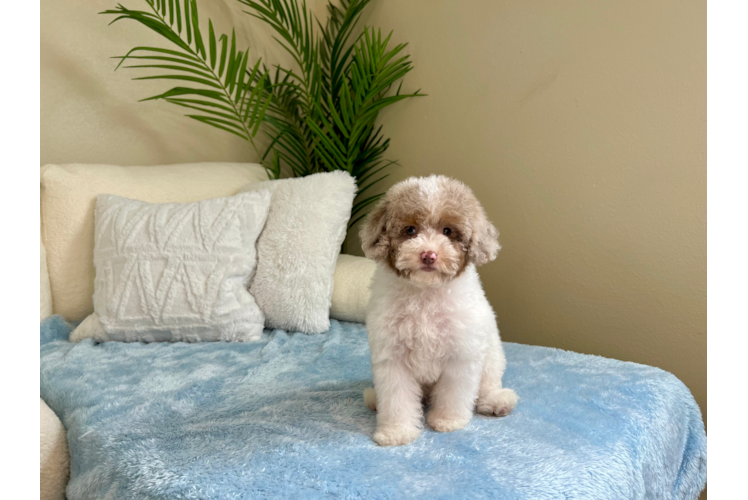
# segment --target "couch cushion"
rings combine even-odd
[[[54,311],[73,321],[81,321],[93,311],[94,272],[93,257],[94,235],[94,207],[97,194],[111,194],[153,203],[177,202],[182,203],[233,195],[247,183],[267,180],[267,174],[260,165],[241,163],[197,163],[160,166],[127,166],[70,164],[66,165],[46,165],[41,168],[41,198],[42,236],[46,249]]]
[[[43,241],[40,244],[40,320],[45,319],[53,313],[53,309],[51,292],[48,271],[46,250]]]
[[[69,331],[54,315],[42,325],[41,394],[67,427],[71,451],[71,477],[67,492],[69,500],[88,498],[348,498],[385,499],[406,498],[696,498],[706,479],[706,439],[699,409],[687,388],[673,375],[653,367],[541,347],[505,343],[508,368],[503,381],[522,398],[512,414],[503,418],[476,416],[464,430],[439,434],[426,427],[421,437],[407,447],[379,448],[371,439],[377,416],[364,405],[362,391],[371,384],[370,357],[364,325],[333,321],[329,333],[308,335],[266,330],[261,341],[250,343],[153,344],[95,343],[90,339],[75,345],[62,340]]]
[[[67,483],[69,472],[69,457],[65,429],[56,414],[40,398],[40,500],[65,500],[65,487]]]
[[[338,257],[334,275],[334,289],[332,297],[332,305],[330,311],[330,317],[344,321],[365,322],[366,309],[370,295],[370,285],[377,265],[373,260],[363,257],[342,254]]]

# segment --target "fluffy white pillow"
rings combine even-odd
[[[334,283],[333,274],[340,248],[345,237],[353,201],[357,188],[354,180],[346,171],[335,171],[298,178],[268,181],[250,184],[239,190],[245,192],[266,189],[272,192],[272,200],[267,223],[257,243],[258,259],[257,272],[251,284],[250,291],[265,315],[266,326],[307,333],[319,333],[327,331],[330,326],[329,317]]]
[[[97,195],[112,194],[151,203],[186,203],[236,194],[239,188],[251,182],[260,182],[268,179],[265,169],[258,164],[234,163],[193,163],[187,164],[145,166],[120,166],[91,164],[46,165],[41,168],[41,201],[42,239],[46,249],[54,313],[63,315],[68,321],[81,321],[93,312],[94,274],[93,256],[94,240],[94,209]]]
[[[100,340],[139,341],[246,341],[258,339],[262,333],[265,318],[247,289],[256,265],[255,244],[267,218],[271,197],[267,189],[229,197],[182,204],[172,203],[152,204],[111,195],[100,195],[96,201],[94,259],[95,269],[94,314],[81,324],[71,337],[74,342],[91,335]]]

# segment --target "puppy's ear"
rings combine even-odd
[[[389,250],[389,239],[386,234],[387,210],[387,204],[386,200],[381,200],[367,216],[364,221],[359,234],[362,244],[362,248],[366,257],[377,261],[385,258]]]
[[[468,259],[477,266],[482,265],[495,259],[501,247],[498,241],[498,231],[488,219],[484,209],[479,205],[474,216],[473,232],[469,243],[468,254]]]

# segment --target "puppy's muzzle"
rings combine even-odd
[[[425,251],[421,253],[421,260],[425,265],[430,267],[431,266],[436,262],[437,258],[437,254],[435,252],[428,250],[430,251]]]

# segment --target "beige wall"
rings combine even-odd
[[[692,390],[706,417],[706,3],[702,1],[481,1],[375,1],[366,22],[395,32],[394,40],[409,42],[415,68],[407,80],[407,89],[421,88],[430,96],[399,105],[385,116],[385,127],[393,142],[389,155],[402,163],[393,180],[412,175],[449,174],[471,185],[499,229],[503,249],[496,261],[480,269],[487,294],[497,312],[504,340],[551,346],[654,365],[674,373]]]
[[[164,102],[137,103],[141,99],[161,93],[178,84],[172,81],[130,81],[136,77],[144,76],[143,70],[123,69],[113,72],[118,62],[110,57],[123,55],[137,45],[168,47],[168,43],[136,22],[125,19],[107,27],[115,16],[97,15],[101,11],[115,8],[119,0],[41,0],[41,163],[107,163],[123,165],[142,165],[206,161],[256,161],[257,157],[249,144],[237,137],[182,116],[190,111]],[[276,45],[267,43],[269,36],[267,29],[242,11],[242,5],[234,0],[199,1],[203,33],[207,33],[207,17],[212,18],[217,32],[230,34],[232,26],[237,28],[237,43],[242,49],[248,45],[252,47],[251,55],[277,60],[285,55]],[[126,7],[137,9],[148,8],[144,0],[121,0]]]
[[[430,96],[397,106],[383,117],[393,141],[390,157],[403,163],[394,178],[440,172],[462,179],[473,187],[501,232],[503,248],[498,260],[481,269],[487,293],[497,312],[505,340],[553,346],[657,365],[676,374],[688,385],[706,412],[706,2],[590,1],[496,1],[374,0],[364,21],[395,32],[395,41],[409,41],[416,69],[407,79],[408,89],[422,88]],[[112,56],[122,54],[130,47],[158,39],[128,20],[107,28],[108,19],[96,13],[117,4],[116,0],[74,1],[41,0],[41,163],[87,162],[150,164],[196,161],[255,161],[253,150],[238,138],[182,117],[182,110],[166,104],[135,102],[166,88],[162,82],[131,82],[134,73],[114,70]],[[209,15],[223,32],[237,25],[239,40],[252,45],[254,53],[277,59],[281,52],[233,0],[200,1],[203,21]],[[134,8],[144,2],[127,0],[124,4]],[[314,10],[324,12],[319,0]]]

